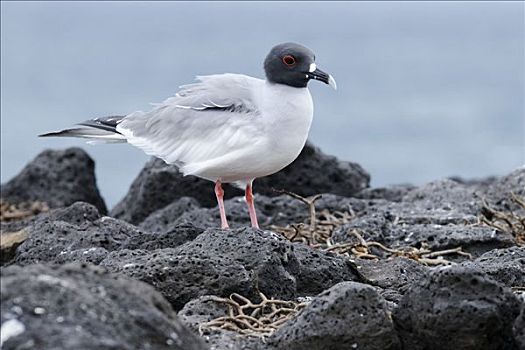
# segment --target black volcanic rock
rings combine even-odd
[[[295,223],[306,223],[309,219],[309,211],[308,206],[301,201],[293,198],[287,195],[281,195],[277,197],[267,197],[263,195],[257,195],[255,199],[255,205],[260,227],[265,228],[271,228],[272,225],[283,226]],[[186,212],[179,216],[171,216],[175,218],[172,224],[185,224],[189,223],[202,228],[215,228],[219,226],[220,222],[220,216],[218,207],[212,208],[197,208]],[[318,212],[324,210],[344,212],[352,211],[357,212],[363,211],[367,206],[367,202],[359,199],[349,198],[331,194],[323,194],[321,198],[315,202],[315,206]],[[245,200],[239,196],[225,201],[226,213],[230,227],[236,228],[245,227],[250,225],[250,219]],[[161,215],[158,220],[171,223],[172,219],[167,215]],[[139,226],[143,227],[143,223]]]
[[[483,209],[483,198],[495,209],[525,215],[524,211],[511,199],[513,193],[525,199],[524,167],[506,176],[479,180],[443,179],[418,187],[405,185],[374,189],[365,188],[368,179],[359,169],[326,156],[308,144],[299,160],[281,173],[254,183],[256,208],[262,230],[251,228],[246,204],[242,195],[224,201],[232,230],[218,230],[220,221],[212,184],[192,177],[182,178],[175,168],[155,159],[146,166],[123,202],[114,211],[119,218],[107,217],[95,205],[82,202],[63,204],[77,195],[87,200],[85,191],[96,189],[87,158],[81,150],[51,152],[27,166],[20,176],[1,188],[17,188],[8,199],[16,203],[18,191],[23,200],[46,200],[26,193],[45,194],[57,207],[29,218],[14,207],[0,221],[0,251],[2,267],[2,349],[133,349],[202,348],[202,343],[180,327],[172,309],[179,310],[182,321],[212,348],[219,350],[336,349],[477,349],[524,350],[524,295],[521,290],[525,282],[525,249],[511,232],[484,224],[479,218],[488,212]],[[267,338],[241,337],[233,329],[200,328],[201,323],[226,315],[229,307],[209,300],[237,293],[258,303],[262,291],[268,298],[311,303]],[[290,196],[269,190],[272,186],[307,196],[325,191],[315,204],[321,227],[327,227],[326,218],[331,218],[335,229],[328,239],[316,247],[286,240],[277,227],[309,222],[308,205]],[[459,247],[473,256],[438,253],[452,265],[448,268],[431,266],[431,261],[415,260],[419,256],[402,254],[399,250],[428,249],[433,252]],[[372,260],[357,257],[354,249],[364,249],[359,233],[369,243],[368,250],[380,258]],[[346,249],[348,254],[339,255],[325,251],[333,249]],[[227,197],[242,194],[242,190],[227,189]],[[24,219],[9,218],[14,212]],[[335,224],[343,216],[345,224]],[[79,192],[67,197],[68,190]],[[384,249],[371,241],[386,245]]]
[[[419,279],[407,292],[394,312],[394,320],[404,348],[417,350],[466,349],[492,350],[497,349],[517,349],[513,337],[512,325],[520,310],[520,303],[510,289],[497,282],[478,270],[459,266],[437,269],[426,278]]]
[[[60,266],[32,265],[27,267],[11,266],[2,270],[1,281],[1,299],[2,349],[37,349],[41,350],[62,349],[106,350],[115,349],[158,349],[203,350],[207,348],[202,341],[181,324],[168,302],[149,285],[121,276],[107,274],[104,269],[76,264]]]
[[[67,207],[54,209],[37,215],[19,220],[0,222],[0,225],[2,232],[11,232],[23,229],[29,226],[38,226],[43,224],[57,221],[61,221],[76,225],[81,225],[87,222],[91,222],[101,218],[101,215],[96,207],[91,204],[81,202],[77,202]]]
[[[146,231],[159,233],[167,231],[169,226],[185,213],[201,207],[194,198],[188,197],[183,197],[161,209],[155,211],[148,216],[139,226],[142,229]]]
[[[298,296],[316,294],[336,283],[347,280],[363,281],[362,277],[351,262],[335,255],[293,244],[272,232],[248,228],[233,230],[208,229],[192,241],[175,248],[169,248],[149,250],[139,249],[113,251],[100,263],[111,271],[124,274],[154,285],[178,310],[190,300],[203,295],[227,296],[231,293],[235,292],[250,298],[258,298],[257,289],[269,296],[280,298],[294,298]]]
[[[167,248],[173,248],[181,245],[194,239],[202,233],[203,233],[204,229],[188,224],[182,224],[178,225],[172,225],[167,228],[161,233],[143,233],[139,235],[133,235],[124,241],[120,247],[120,249],[125,249],[134,250],[136,249],[151,250]]]
[[[335,157],[326,155],[308,142],[298,158],[290,165],[276,174],[258,179],[254,183],[254,193],[269,196],[275,196],[280,195],[272,189],[284,189],[305,196],[321,193],[331,193],[346,196],[350,196],[368,187],[370,176],[357,164],[337,160]],[[211,207],[216,205],[213,183],[191,176],[183,177],[176,166],[168,165],[159,159],[151,159],[145,166],[132,184],[128,194],[111,210],[111,216],[122,219],[134,224],[139,224],[151,213],[168,205],[182,197],[194,197],[203,207]],[[225,199],[243,195],[243,191],[229,185],[224,185]]]
[[[138,228],[126,222],[109,217],[101,217],[96,208],[86,203],[78,202],[68,207],[53,210],[26,221],[24,229],[27,234],[27,238],[16,250],[12,263],[23,265],[45,262],[63,263],[73,261],[89,262],[95,264],[99,263],[108,251],[116,250],[130,237],[144,234]]]
[[[342,282],[330,288],[314,298],[311,303],[294,318],[283,325],[268,341],[275,349],[298,350],[306,349],[313,350],[337,350],[342,349],[387,350],[401,349],[398,337],[384,299],[379,295],[373,287],[355,282]]]
[[[482,200],[473,187],[462,184],[449,179],[432,182],[409,191],[397,202],[391,202],[384,200],[377,200],[369,202],[364,210],[358,214],[357,218],[337,229],[332,236],[334,243],[344,243],[353,240],[352,230],[357,229],[365,239],[379,242],[391,247],[420,247],[424,245],[435,251],[452,248],[462,247],[463,251],[471,253],[476,257],[486,252],[496,249],[509,247],[515,245],[515,239],[508,233],[498,231],[491,227],[478,224],[482,206]],[[466,257],[457,257],[462,261]]]
[[[375,261],[364,259],[357,259],[355,260],[360,272],[373,284],[384,289],[392,289],[404,294],[408,288],[418,280],[428,274],[429,268],[419,263],[414,260],[401,257],[396,257],[391,259]]]
[[[312,296],[342,281],[348,281],[369,282],[358,269],[356,265],[348,259],[343,258],[337,255],[317,250],[300,243],[294,243],[294,249],[295,255],[299,263],[299,270],[294,273],[297,285],[297,289],[300,296]]]
[[[35,201],[45,202],[50,208],[55,208],[68,206],[78,201],[86,202],[94,205],[104,215],[107,211],[106,206],[97,188],[94,170],[95,164],[86,152],[79,148],[69,148],[65,150],[45,150],[24,167],[20,173],[6,183],[1,185],[1,198],[13,204],[22,202]]]
[[[478,268],[489,275],[493,279],[509,287],[521,287],[525,286],[525,247],[514,246],[506,249],[494,249],[480,256],[471,263],[464,263],[464,265]]]
[[[459,213],[477,215],[481,207],[481,202],[479,197],[472,188],[465,185],[449,179],[444,179],[431,182],[423,186],[414,189],[408,192],[402,199],[403,202],[414,203],[420,207],[428,210],[432,209],[436,210],[449,211],[452,213]]]
[[[370,180],[370,175],[359,165],[355,163],[339,160],[333,156],[327,155],[311,143],[307,142],[297,159],[291,164],[282,170],[270,176],[255,180],[254,185],[255,192],[269,196],[275,196],[273,189],[285,189],[303,196],[308,196],[323,193],[329,193],[349,197],[368,187]]]
[[[172,225],[157,233],[145,231],[124,221],[100,215],[94,206],[86,203],[78,202],[66,208],[55,209],[23,221],[7,223],[2,227],[2,235],[15,231],[24,232],[27,237],[16,249],[13,255],[6,258],[2,256],[3,263],[13,263],[21,265],[48,262],[61,264],[74,261],[98,264],[112,251],[129,250],[150,250],[173,247],[181,245],[196,238],[204,230],[190,224]]]
[[[257,216],[260,227],[268,227],[271,225],[281,224],[285,225],[292,222],[302,222],[307,218],[308,212],[302,203],[283,196],[271,198],[257,195],[255,199]],[[184,213],[173,222],[176,224],[183,224],[190,223],[198,227],[205,228],[217,228],[220,224],[220,215],[218,207],[212,208],[197,208]],[[250,226],[250,219],[245,200],[241,197],[236,197],[225,201],[225,206],[228,220],[230,227],[235,228]]]
[[[445,225],[431,224],[415,224],[397,223],[389,220],[380,214],[374,214],[361,217],[339,228],[334,232],[333,241],[339,243],[354,242],[355,238],[351,233],[353,229],[357,229],[366,240],[379,242],[393,248],[414,247],[421,247],[423,244],[433,251],[462,247],[462,251],[471,253],[475,257],[494,249],[510,247],[515,244],[513,237],[507,233],[499,232],[489,226],[473,226],[449,224]],[[466,256],[459,256],[460,260],[465,260]],[[383,252],[377,249],[378,254]]]
[[[197,200],[200,205],[210,207],[216,205],[216,201],[214,191],[214,187],[212,183],[208,181],[200,179],[194,176],[182,176],[176,166],[166,164],[163,160],[156,158],[152,158],[146,164],[132,184],[128,192],[122,200],[111,210],[110,215],[134,224],[138,224],[145,220],[150,214],[169,205],[183,197],[191,197]],[[243,192],[230,186],[224,186],[225,192],[225,198],[230,198],[237,195],[241,195]]]
[[[415,186],[407,184],[402,184],[400,185],[394,185],[386,187],[372,188],[367,188],[361,191],[355,195],[356,198],[367,199],[382,199],[393,202],[400,202],[405,195],[410,191],[416,188]]]
[[[489,185],[480,187],[478,190],[487,200],[489,204],[497,209],[504,211],[514,210],[515,211],[519,210],[521,214],[525,214],[522,208],[515,203],[512,199],[512,194],[525,199],[525,166],[522,166],[509,174],[496,179]]]
[[[521,311],[519,315],[516,319],[514,323],[513,330],[518,349],[523,350],[521,349],[525,349],[525,304],[523,304],[522,307]]]

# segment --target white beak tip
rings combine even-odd
[[[330,75],[329,74],[329,79],[328,84],[335,90],[337,90],[337,84],[334,78]]]

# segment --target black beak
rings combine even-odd
[[[308,72],[307,75],[309,79],[319,80],[320,81],[331,86],[336,90],[337,89],[337,85],[335,79],[329,74],[328,74],[317,68],[312,72]]]

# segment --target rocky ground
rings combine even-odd
[[[444,178],[420,187],[405,185],[369,189],[369,175],[357,164],[339,161],[309,144],[295,163],[279,173],[254,183],[261,230],[249,228],[249,217],[240,190],[226,187],[226,206],[232,230],[217,229],[219,219],[211,184],[192,177],[183,178],[175,168],[155,159],[147,163],[121,202],[108,211],[96,185],[93,160],[81,149],[43,152],[27,165],[20,174],[1,186],[1,349],[9,349],[325,349],[444,349],[525,349],[525,167],[504,176],[476,181]]]

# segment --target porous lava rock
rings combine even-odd
[[[507,349],[517,349],[513,336],[512,326],[520,310],[520,303],[510,289],[495,281],[485,274],[476,269],[462,266],[453,266],[439,269],[432,272],[425,278],[419,279],[404,295],[394,313],[395,324],[405,349],[423,349],[427,350],[454,349],[478,349],[482,350]]]
[[[130,250],[126,249],[112,252],[100,263],[111,271],[121,273],[154,285],[174,306],[178,310],[190,300],[203,295],[227,296],[235,292],[250,298],[258,299],[258,291],[273,297],[288,299],[303,295],[316,294],[341,281],[350,280],[362,281],[363,279],[353,263],[343,258],[311,248],[303,248],[291,243],[273,232],[249,228],[231,230],[209,229],[194,239],[178,247],[149,250],[139,249]]]
[[[2,349],[37,349],[41,350],[62,349],[108,350],[113,349],[157,349],[204,350],[208,347],[181,323],[168,302],[149,285],[122,276],[110,275],[101,268],[78,264],[69,264],[60,266],[32,265],[24,267],[12,266],[2,269],[1,282],[1,295]]]
[[[268,342],[276,349],[297,350],[301,349],[322,350],[354,349],[377,350],[387,350],[402,349],[385,301],[373,287],[364,284],[352,282],[341,282],[315,297],[309,305],[294,318],[286,323],[272,335]]]
[[[79,148],[70,148],[63,150],[45,150],[23,168],[20,173],[4,184],[0,188],[2,199],[12,204],[37,201],[45,202],[50,208],[66,207],[78,201],[86,202],[94,205],[101,213],[105,214],[107,209],[103,199],[100,194],[96,184],[95,171],[95,164],[92,158],[83,150]]]

